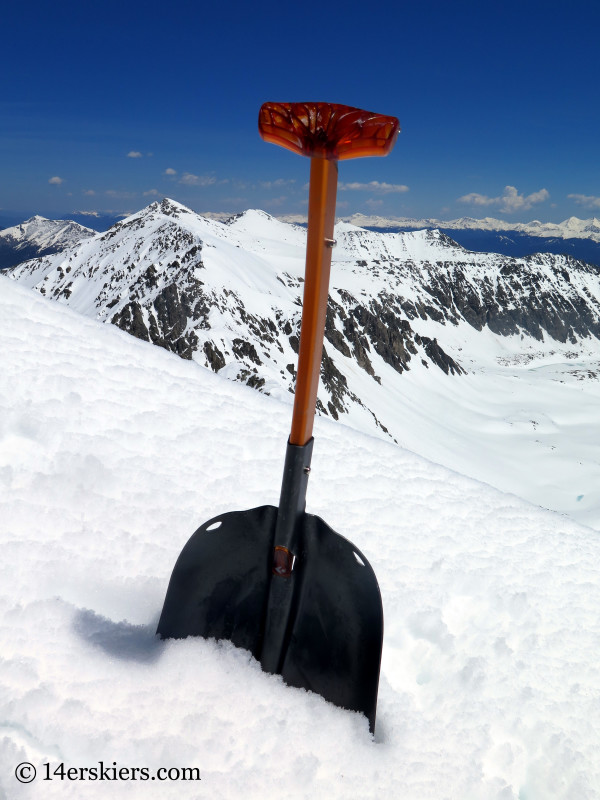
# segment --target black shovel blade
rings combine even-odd
[[[365,714],[374,731],[383,631],[383,613],[380,593],[375,575],[365,556],[345,538],[336,533],[320,518],[309,514],[303,515],[297,555],[291,577],[285,578],[272,574],[272,552],[278,509],[272,506],[262,506],[249,510],[223,514],[208,521],[193,534],[181,553],[172,574],[157,632],[163,638],[183,638],[189,636],[231,640],[235,645],[248,650],[260,661],[266,634],[265,622],[271,581],[290,581],[291,601],[289,621],[278,671],[289,685],[314,691],[336,705]]]

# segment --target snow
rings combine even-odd
[[[290,414],[288,406],[50,301],[6,278],[0,278],[0,544],[0,797],[7,798],[265,798],[406,798],[410,800],[596,799],[600,792],[600,674],[596,667],[600,636],[599,533],[435,464],[404,449],[319,417],[307,507],[352,541],[369,558],[380,584],[386,618],[376,735],[371,738],[366,720],[262,672],[246,652],[210,640],[157,641],[154,632],[172,567],[184,543],[201,522],[224,511],[277,502]],[[99,762],[128,768],[199,767],[202,781],[108,781],[43,780],[44,765],[97,768]],[[26,760],[35,766],[39,776],[28,786],[16,782],[15,767]]]
[[[477,333],[466,325],[449,331],[455,338],[457,350],[462,346],[473,360],[461,363],[472,372],[455,380],[431,370],[412,370],[404,376],[402,385],[388,395],[387,401],[401,423],[394,429],[401,444],[427,457],[547,508],[565,513],[590,526],[600,529],[600,433],[597,423],[597,410],[600,404],[599,355],[597,340],[590,341],[574,360],[570,346],[525,344],[519,337],[496,337],[488,332]],[[435,338],[436,323],[418,329]]]

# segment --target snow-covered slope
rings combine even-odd
[[[277,502],[290,416],[290,407],[45,299],[0,277],[0,679],[0,796],[11,800],[115,797],[156,800],[301,798],[439,800],[596,800],[600,793],[600,673],[596,667],[600,626],[600,540],[596,532],[453,473],[388,443],[318,418],[308,507],[356,544],[370,559],[381,586],[385,617],[385,636],[375,741],[370,737],[366,720],[264,674],[245,652],[209,640],[157,641],[154,631],[174,559],[199,523],[223,511]],[[22,786],[15,777],[16,766],[27,761],[38,771],[32,783]],[[177,770],[196,767],[202,781],[183,780]],[[160,769],[172,769],[173,780],[159,781]]]
[[[547,255],[518,259],[467,252],[437,230],[382,235],[342,222],[337,228],[318,411],[356,428],[388,438],[441,463],[550,508],[570,513],[589,524],[600,525],[600,434],[596,425],[600,375],[600,278],[596,270],[572,259]],[[203,218],[167,199],[61,254],[32,261],[9,273],[12,278],[91,317],[108,322],[272,396],[291,401],[295,377],[304,265],[305,231],[253,210],[223,223]]]
[[[81,240],[94,235],[97,232],[70,220],[50,220],[40,216],[35,216],[20,224],[0,231],[0,269],[9,268],[28,259],[58,252],[74,245]]]

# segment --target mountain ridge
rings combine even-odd
[[[398,440],[398,427],[383,395],[401,391],[403,376],[430,369],[457,378],[482,368],[477,336],[491,337],[487,362],[494,363],[519,349],[544,353],[553,348],[563,352],[589,346],[600,337],[600,279],[595,268],[565,256],[536,255],[520,259],[469,252],[438,229],[382,234],[342,221],[337,226],[318,405],[319,412]],[[203,217],[167,197],[58,254],[34,259],[9,271],[9,277],[102,322],[107,322],[268,394],[292,399],[298,348],[306,230],[300,226],[285,223],[260,210],[249,210],[222,222]]]
[[[525,223],[515,223],[490,217],[481,218],[463,217],[452,220],[442,220],[430,218],[416,219],[404,217],[389,218],[381,216],[358,213],[350,216],[340,216],[337,220],[351,223],[361,227],[382,232],[400,232],[412,230],[437,228],[450,236],[469,251],[495,253],[517,257],[543,252],[568,255],[600,267],[600,220],[594,218],[583,220],[573,216],[560,223],[545,223],[535,219]],[[100,214],[96,212],[74,212],[52,223],[61,224],[69,220],[77,222],[90,231],[89,224],[93,224],[93,232],[105,231],[129,215],[123,214]],[[20,251],[8,261],[5,247],[4,263],[0,255],[0,269],[44,253],[33,246],[27,253]],[[198,216],[224,223],[241,215],[225,212],[204,212]],[[306,215],[289,215],[276,216],[280,221],[306,226]],[[26,223],[21,222],[15,225],[9,222],[12,228],[18,228]],[[2,249],[2,234],[6,231],[0,231],[0,252]],[[64,247],[71,243],[66,241]]]

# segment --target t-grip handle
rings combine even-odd
[[[381,115],[344,105],[328,103],[269,103],[262,104],[259,114],[259,131],[264,140],[281,146],[301,155],[336,160],[344,160],[352,158],[387,155],[394,146],[399,130],[399,121],[394,117]]]
[[[329,287],[338,174],[337,161],[352,158],[387,155],[394,146],[399,130],[399,121],[394,117],[382,115],[339,104],[313,102],[301,103],[281,103],[270,102],[262,104],[259,114],[259,133],[264,140],[311,158],[306,265],[298,365],[291,430],[289,444],[303,446],[311,439],[315,413],[323,345]]]

